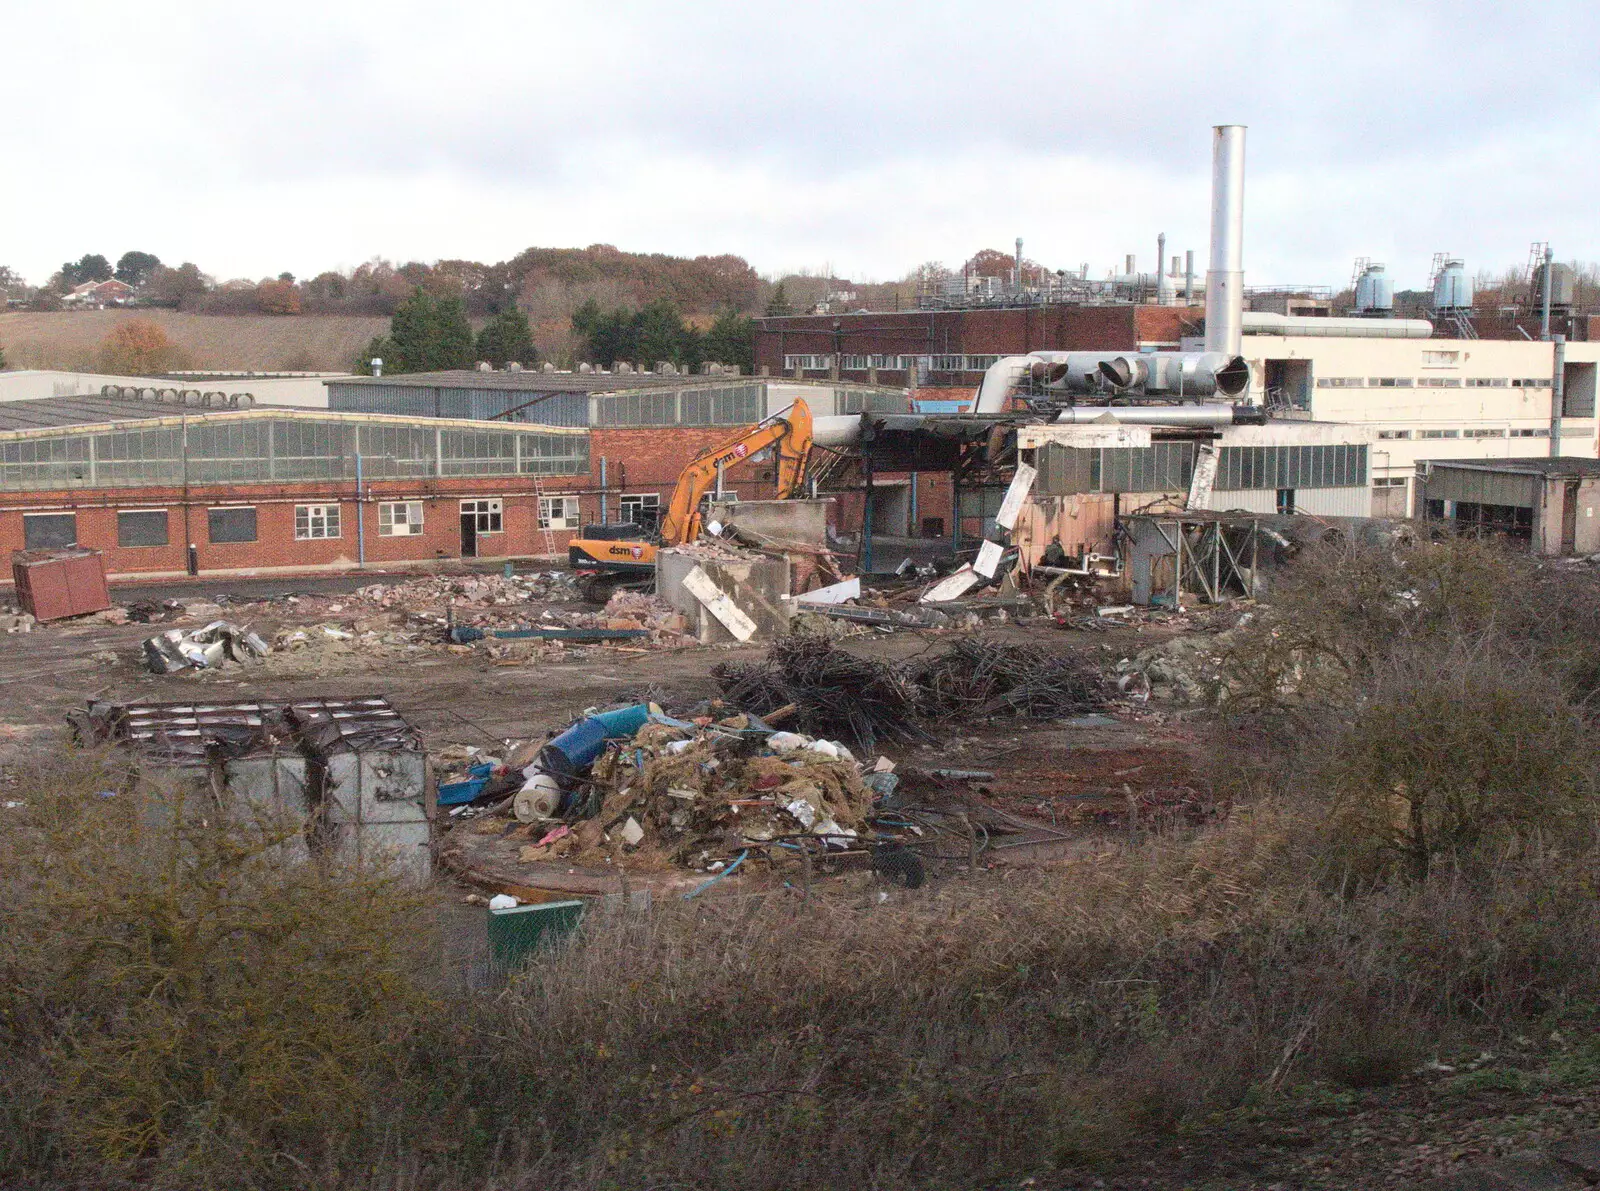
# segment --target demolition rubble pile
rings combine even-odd
[[[173,630],[150,639],[145,646],[147,662],[156,673],[266,659],[269,670],[289,673],[378,657],[400,659],[430,652],[481,653],[506,663],[558,656],[569,647],[598,644],[628,648],[667,648],[687,643],[684,618],[656,598],[629,591],[616,592],[603,611],[558,606],[577,597],[567,574],[525,576],[426,576],[395,583],[372,584],[345,595],[288,595],[277,600],[227,603],[242,622],[290,620],[268,640],[229,621],[217,621],[198,630]],[[260,648],[210,648],[218,639],[215,630],[256,639]],[[175,610],[184,617],[221,613],[222,604],[189,602]]]
[[[870,752],[880,737],[901,741],[929,739],[923,724],[959,717],[984,718],[1007,715],[1035,719],[1064,718],[1091,710],[1104,702],[1100,675],[1080,662],[1035,647],[971,637],[958,639],[943,651],[894,666],[856,656],[816,638],[789,637],[774,644],[762,662],[719,664],[712,671],[726,699],[759,715],[790,704],[796,708],[798,724],[807,731],[834,734]]]

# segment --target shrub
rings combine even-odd
[[[8,809],[0,847],[0,888],[8,907],[0,925],[0,1035],[7,1061],[0,1065],[0,1170],[100,1171],[108,1178],[156,1167],[168,1185],[253,1184],[291,1153],[299,1163],[339,1150],[382,1119],[383,1106],[401,1101],[427,998],[417,985],[409,941],[417,937],[418,898],[390,875],[372,868],[337,872],[294,859],[295,823],[219,808],[209,794],[178,784],[152,786],[111,756],[85,755],[63,761],[31,760],[25,806]]]

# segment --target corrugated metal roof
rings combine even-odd
[[[336,411],[297,406],[255,405],[247,410],[185,405],[150,400],[91,397],[55,397],[25,401],[0,403],[0,437],[28,437],[54,431],[109,428],[132,423],[163,421],[175,425],[184,420],[191,426],[214,421],[243,421],[267,418],[418,426],[480,430],[497,429],[565,435],[587,435],[587,429],[551,426],[525,422],[491,423],[471,419],[410,417],[373,413]]]
[[[543,392],[607,392],[656,387],[697,387],[722,384],[749,384],[753,378],[728,376],[660,375],[649,373],[547,373],[530,370],[518,372],[466,370],[451,370],[425,373],[386,374],[380,377],[346,377],[324,382],[330,385],[349,386],[371,385],[476,389],[500,389],[535,394]]]
[[[1481,472],[1508,473],[1523,475],[1542,475],[1548,477],[1578,477],[1600,474],[1600,459],[1562,456],[1552,457],[1543,456],[1509,459],[1471,460],[1454,459],[1429,461],[1431,469],[1457,469]]]
[[[224,412],[204,407],[190,407],[148,400],[87,396],[45,398],[0,403],[0,431],[41,429],[174,416],[186,410],[196,412]]]

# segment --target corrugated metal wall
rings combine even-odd
[[[1451,467],[1445,464],[1433,463],[1431,475],[1422,480],[1422,499],[1443,500],[1525,508],[1535,508],[1535,495],[1539,479],[1531,475]]]
[[[1371,515],[1372,500],[1371,491],[1368,487],[1338,487],[1334,488],[1294,488],[1294,508],[1296,513],[1326,516],[1366,517]],[[1238,510],[1269,514],[1277,513],[1276,489],[1215,489],[1212,494],[1210,508],[1220,511]]]
[[[560,392],[542,395],[538,390],[474,389],[375,383],[351,384],[330,383],[327,388],[330,410],[412,416],[488,420],[532,401],[537,403],[502,420],[510,422],[567,427],[581,427],[589,425],[589,398],[586,393]]]

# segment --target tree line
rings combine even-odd
[[[514,361],[529,369],[540,362],[527,315],[513,304],[500,309],[474,336],[466,305],[459,296],[438,296],[418,286],[394,311],[388,334],[371,339],[355,366],[357,371],[371,374],[378,359],[385,374],[465,369],[484,361],[499,369]],[[647,368],[664,361],[694,371],[707,362],[738,365],[745,373],[753,370],[754,320],[728,308],[719,313],[708,329],[702,332],[668,300],[660,298],[638,310],[604,309],[591,299],[571,315],[575,359],[609,368],[619,361],[637,362]]]

